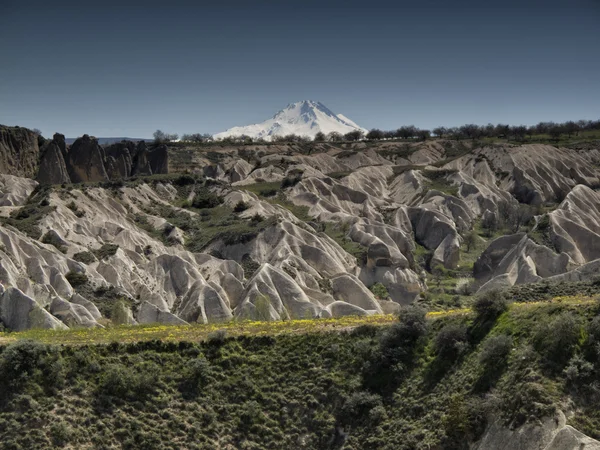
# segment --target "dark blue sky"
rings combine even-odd
[[[462,0],[364,1],[237,1],[193,2],[172,0],[135,2],[105,0],[98,2],[2,0],[0,19],[0,123],[40,128],[46,136],[58,131],[70,136],[80,135],[149,137],[157,127],[167,132],[218,132],[234,126],[264,121],[292,101],[315,99],[367,128],[393,129],[411,123],[424,128],[474,123],[532,124],[543,120],[600,119],[600,0],[509,0],[498,2]]]

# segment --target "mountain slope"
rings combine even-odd
[[[284,109],[275,114],[272,118],[261,123],[246,126],[234,127],[213,136],[216,140],[231,137],[236,137],[245,135],[255,139],[261,138],[269,140],[274,136],[282,136],[290,134],[294,134],[313,138],[319,131],[324,133],[337,132],[343,134],[356,130],[367,131],[341,114],[337,115],[320,102],[310,101],[302,101],[289,105]]]

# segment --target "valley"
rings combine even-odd
[[[0,374],[6,389],[0,414],[0,435],[9,448],[63,446],[76,448],[499,448],[506,441],[514,448],[535,449],[534,441],[556,449],[597,448],[596,352],[600,254],[600,144],[586,136],[559,145],[468,139],[410,139],[319,142],[100,143],[87,135],[68,145],[61,134],[47,141],[27,129],[2,127],[0,190],[0,346]],[[41,431],[24,434],[37,423]]]

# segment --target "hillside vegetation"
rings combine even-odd
[[[597,387],[600,362],[597,349],[600,342],[600,304],[590,297],[563,297],[550,302],[531,302],[507,306],[502,295],[494,292],[476,302],[474,312],[459,314],[436,313],[426,320],[424,311],[414,307],[404,310],[394,324],[375,326],[369,324],[335,329],[299,329],[291,333],[270,332],[268,328],[235,336],[231,330],[211,332],[202,342],[151,340],[141,342],[56,346],[25,339],[3,347],[0,356],[1,409],[0,418],[0,440],[6,449],[59,447],[78,448],[212,449],[216,448],[273,449],[375,449],[464,448],[484,437],[492,421],[505,428],[538,423],[562,410],[570,414],[568,422],[590,436],[600,438],[600,416]]]

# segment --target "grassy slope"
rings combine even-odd
[[[477,438],[483,429],[487,411],[519,423],[550,413],[569,398],[575,413],[570,422],[588,434],[600,438],[600,415],[593,396],[583,390],[591,381],[577,376],[566,379],[562,367],[550,362],[542,347],[535,347],[540,332],[570,311],[577,343],[569,350],[597,368],[598,356],[589,352],[592,343],[590,322],[599,313],[598,302],[588,297],[567,297],[548,302],[515,304],[495,321],[482,321],[467,311],[430,313],[426,336],[411,348],[413,362],[403,366],[384,366],[382,352],[386,337],[397,327],[372,319],[346,319],[326,322],[314,321],[228,325],[227,336],[213,332],[204,342],[176,342],[183,339],[196,341],[207,336],[208,327],[173,328],[166,337],[162,326],[143,338],[166,339],[124,344],[95,345],[107,342],[107,335],[119,339],[123,329],[84,332],[92,339],[83,345],[54,347],[20,340],[20,348],[6,347],[0,355],[0,440],[5,448],[42,448],[65,445],[69,448],[145,448],[149,449],[212,448],[296,448],[319,449],[340,448],[341,430],[348,434],[344,449],[417,448],[440,445],[446,448],[462,448],[460,443]],[[492,379],[479,357],[487,342],[501,333],[511,337],[509,360],[494,370]],[[451,325],[468,331],[459,352],[442,355],[437,343]],[[81,343],[72,332],[19,333],[10,337],[32,337],[48,342]],[[356,327],[362,322],[382,325]],[[17,374],[10,369],[19,363]]]

